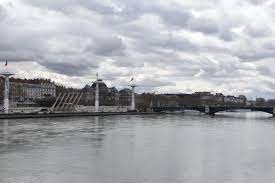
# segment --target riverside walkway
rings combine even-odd
[[[13,119],[32,118],[43,118],[62,117],[71,117],[90,116],[100,116],[127,115],[142,115],[157,114],[161,114],[161,112],[58,112],[54,113],[10,113],[6,114],[4,113],[0,114],[0,119]]]

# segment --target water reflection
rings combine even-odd
[[[1,131],[0,132],[2,135],[0,137],[1,141],[0,139],[0,145],[3,145],[1,144],[5,145],[9,144],[9,133],[8,124],[8,120],[3,120],[3,122],[4,123],[0,124],[4,126],[0,127]]]
[[[187,182],[273,182],[275,177],[275,149],[272,145],[275,137],[275,126],[274,119],[263,113],[220,113],[213,118],[208,116],[183,114],[169,115],[121,116],[62,118],[11,120],[0,120],[0,182],[40,182],[44,183],[77,182]]]

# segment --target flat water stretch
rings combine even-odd
[[[228,112],[226,113],[218,113],[215,117],[199,114],[130,115],[116,116],[92,116],[68,118],[15,119],[0,120],[0,183],[57,183],[61,182],[72,183],[79,182],[108,183],[121,182],[130,183],[138,182],[147,183],[156,182],[160,183],[175,182],[209,183],[238,182],[256,183],[261,182],[273,182],[275,175],[275,149],[274,145],[275,133],[275,119],[268,114],[260,112]]]

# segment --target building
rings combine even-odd
[[[238,99],[239,98],[240,99],[240,103],[243,105],[246,105],[247,104],[247,100],[246,96],[242,95],[239,95]]]
[[[32,101],[36,99],[40,99],[53,97],[53,99],[56,95],[55,85],[54,84],[47,81],[47,82],[40,80],[33,82],[33,80],[23,80],[23,82],[19,80],[15,80],[11,79],[10,86],[10,100],[13,101]]]
[[[31,106],[35,105],[36,100],[38,100],[48,98],[55,98],[56,96],[56,88],[54,82],[50,82],[52,81],[48,79],[26,79],[10,78],[10,91],[9,95],[10,103],[11,107],[19,107],[27,105]],[[4,78],[1,78],[0,83],[2,89],[4,86]],[[3,91],[1,88],[1,92]]]
[[[129,106],[131,105],[132,97],[132,90],[128,88],[125,88],[119,91],[119,105],[122,106]]]
[[[119,98],[119,94],[118,90],[114,87],[108,88],[106,84],[100,80],[99,87],[99,102],[100,106],[114,106],[118,105]],[[89,106],[94,106],[95,104],[96,84],[94,83],[91,85],[87,85],[82,89],[83,95],[81,103],[84,105]]]
[[[178,94],[180,106],[196,106],[200,105],[201,101],[200,102],[200,97],[199,95],[189,94]]]
[[[177,94],[162,94],[161,93],[160,98],[161,103],[165,105],[166,106],[171,107],[176,106],[180,106],[179,98]]]
[[[266,100],[263,98],[256,98],[256,103],[255,101],[256,106],[265,106],[266,104]]]
[[[269,99],[266,101],[266,105],[269,106],[275,106],[275,99]]]
[[[225,97],[224,102],[226,105],[247,105],[247,100],[245,96],[241,95],[238,97],[233,96],[229,95]]]
[[[198,96],[200,99],[200,104],[203,105],[213,105],[214,103],[214,96],[215,95],[211,94],[211,92],[196,92],[191,95]]]
[[[214,104],[219,105],[223,105],[224,104],[225,96],[221,93],[216,93],[214,97]]]

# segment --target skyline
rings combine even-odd
[[[157,91],[146,91],[146,87],[136,85],[133,76],[127,86],[117,87],[114,82],[110,85],[107,84],[107,82],[98,77],[98,73],[96,73],[96,78],[93,82],[87,83],[83,86],[76,88],[68,86],[63,85],[52,80],[47,78],[38,78],[40,77],[33,78],[27,79],[29,78],[19,78],[13,75],[16,75],[12,73],[8,70],[2,73],[9,73],[12,75],[9,80],[10,82],[17,83],[25,83],[32,84],[47,83],[55,85],[55,86],[64,87],[64,89],[68,90],[69,94],[72,90],[80,91],[87,87],[91,87],[97,80],[104,83],[109,88],[116,88],[118,91],[126,89],[132,90],[132,86],[136,88],[141,88],[137,91],[134,92],[139,94],[143,94],[164,95],[191,95],[204,94],[208,95],[209,94],[213,96],[236,97],[243,97],[241,96],[248,97],[246,96],[241,94],[241,95],[234,94],[228,95],[224,93],[220,93],[213,91],[195,91],[192,93],[174,92],[168,93],[164,93]],[[255,96],[255,98],[251,97],[246,99],[252,101],[258,99],[263,99],[267,101],[270,100],[275,100],[275,99],[271,98],[264,98],[260,96]],[[4,79],[3,75],[0,78]]]
[[[4,66],[4,59],[9,61],[10,69],[20,78],[32,78],[39,77],[51,79],[66,86],[81,87],[95,80],[97,71],[104,81],[110,86],[126,87],[133,76],[138,85],[145,87],[147,91],[158,91],[163,94],[172,92],[191,93],[198,91],[220,92],[229,95],[236,95],[243,94],[249,97],[260,96],[266,98],[275,98],[275,73],[272,69],[275,64],[274,28],[275,0],[247,0],[241,1],[211,0],[204,2],[187,0],[183,2],[174,0],[168,2],[158,0],[148,1],[94,0],[90,2],[70,0],[57,1],[51,0],[42,2],[37,0],[2,0],[0,4],[0,60],[3,60],[1,72]]]

